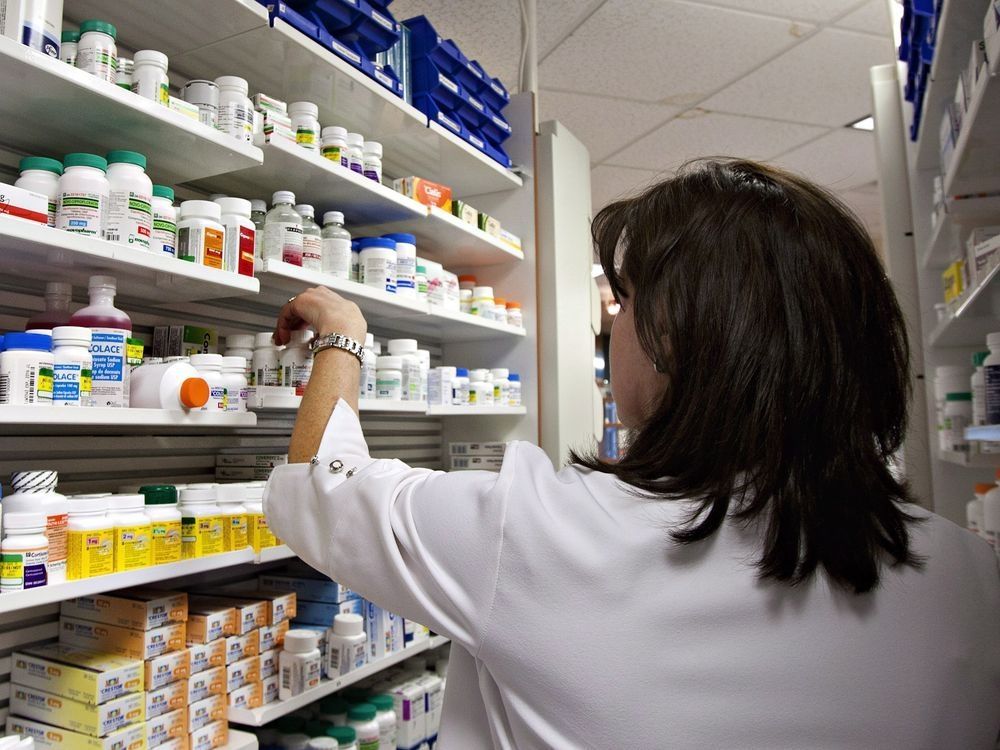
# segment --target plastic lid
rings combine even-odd
[[[3,523],[4,531],[6,532],[12,529],[25,530],[30,530],[34,529],[40,532],[45,528],[47,519],[45,513],[27,512],[5,512],[3,515]]]
[[[103,171],[107,171],[107,162],[105,158],[94,154],[76,152],[65,155],[63,162],[64,168],[77,167],[90,167],[99,169]]]
[[[217,502],[221,504],[225,503],[234,504],[240,503],[247,499],[247,489],[245,485],[240,483],[227,483],[218,485],[216,492],[217,498]]]
[[[179,397],[181,404],[187,408],[199,408],[209,402],[210,390],[207,381],[200,377],[192,377],[184,380],[181,384],[179,391]]]
[[[369,721],[375,719],[377,711],[376,707],[370,703],[360,703],[351,707],[348,712],[348,718],[352,721]]]
[[[76,497],[69,501],[69,515],[80,514],[102,513],[107,511],[108,503],[106,497]]]
[[[307,746],[307,750],[337,750],[340,746],[339,740],[326,735],[325,734],[326,729],[330,726],[328,722],[314,721],[307,724],[307,733],[312,735],[308,741]],[[320,736],[316,736],[317,729],[325,733]]]
[[[393,240],[397,243],[402,243],[416,246],[416,239],[415,235],[407,233],[389,233],[382,236],[385,238]]]
[[[490,375],[490,371],[484,368],[475,368],[470,370],[470,380],[474,382],[488,382]]]
[[[346,136],[346,140],[348,144],[352,146],[363,147],[364,142],[364,138],[362,134],[349,132]]]
[[[315,631],[303,629],[292,629],[285,632],[284,643],[284,650],[293,653],[306,653],[316,649],[318,645],[318,637]]]
[[[146,505],[176,505],[178,492],[174,485],[144,485],[139,488],[139,492],[144,496]]]
[[[72,42],[78,42],[81,35],[80,31],[70,30],[63,30],[61,33],[61,43]]]
[[[307,345],[314,337],[314,332],[310,329],[303,329],[301,330],[291,331],[289,339],[288,346],[301,345]]]
[[[189,504],[214,503],[216,498],[216,485],[212,484],[201,484],[197,485],[189,485],[180,491],[180,500],[181,504]]]
[[[369,703],[375,706],[378,711],[387,711],[394,710],[394,700],[392,696],[387,694],[379,694],[369,697]]]
[[[92,334],[91,329],[79,326],[56,326],[52,331],[52,336],[53,346],[57,343],[78,344],[88,346],[92,343]]]
[[[997,484],[981,483],[976,483],[974,487],[974,493],[978,495],[985,494],[995,488]]]
[[[328,127],[323,127],[321,133],[323,138],[340,138],[346,140],[347,132],[345,128],[338,126],[326,126]]]
[[[955,392],[953,393],[947,393],[945,399],[948,402],[955,402],[972,401],[972,394],[968,392]]]
[[[153,63],[165,69],[168,67],[168,57],[162,52],[155,50],[141,50],[136,52],[133,59],[135,64],[146,63]]]
[[[397,356],[410,353],[416,353],[418,350],[418,343],[416,339],[401,338],[403,339],[392,339],[387,342],[388,351],[390,355]]]
[[[253,199],[250,201],[251,205],[251,212],[267,212],[267,204],[265,200],[261,199]]]
[[[337,223],[343,225],[345,222],[344,213],[337,211],[328,211],[323,214],[323,221],[324,225],[330,223]]]
[[[251,201],[236,197],[224,197],[213,200],[220,208],[222,214],[234,214],[248,219],[252,210]]]
[[[358,240],[358,247],[360,251],[369,248],[383,248],[392,250],[396,250],[396,242],[392,239],[380,237],[366,237]]]
[[[113,150],[108,153],[106,158],[109,165],[111,164],[120,163],[136,165],[144,169],[147,167],[147,160],[145,156],[137,152],[125,150]]]
[[[221,369],[223,359],[222,355],[211,353],[199,353],[191,355],[190,359],[191,365],[197,369],[202,368],[214,369],[216,368]]]
[[[374,345],[374,335],[370,332],[366,334],[364,345],[365,348],[372,348]]]
[[[508,381],[513,382],[519,382],[520,378],[519,374],[515,373],[510,373],[508,377]]]
[[[244,95],[248,94],[249,88],[247,80],[237,76],[222,76],[215,79],[216,85],[222,88],[239,90]]]
[[[145,504],[145,497],[141,494],[114,494],[107,498],[108,506],[109,510],[118,511],[141,510]]]
[[[254,348],[267,348],[274,347],[273,334],[270,332],[260,332],[254,335]]]
[[[520,302],[512,301],[508,301],[506,304],[507,309],[518,309],[522,306]]]
[[[460,283],[471,283],[474,287],[477,282],[477,277],[473,275],[459,275],[458,279]]]
[[[239,356],[228,355],[222,357],[222,368],[224,371],[229,370],[237,370],[242,373],[245,372],[247,361],[245,357]]]
[[[975,368],[982,366],[984,361],[989,355],[989,351],[984,351],[982,352],[977,352],[972,355],[972,363]]]
[[[373,156],[377,158],[381,158],[383,151],[381,142],[369,141],[365,141],[363,147],[363,153],[366,155]]]
[[[272,196],[272,205],[276,205],[280,203],[291,204],[295,205],[295,193],[291,191],[275,191]]]
[[[490,370],[493,377],[497,379],[505,380],[509,378],[509,370],[506,368],[494,368]]]
[[[287,111],[290,116],[296,114],[309,115],[313,117],[318,117],[318,105],[312,102],[306,101],[298,101],[296,102],[292,102],[287,105]]]
[[[175,195],[173,188],[167,186],[154,184],[152,193],[153,197],[159,197],[168,199],[171,203],[174,201]]]
[[[494,305],[500,307],[506,308],[506,299],[499,297],[494,297]]]
[[[353,240],[352,241],[351,246],[352,252],[358,252],[360,248],[359,247],[359,240],[355,239]]]
[[[4,347],[6,351],[17,350],[25,350],[49,352],[52,347],[52,338],[43,334],[27,333],[19,333],[14,332],[5,334],[4,343]]]
[[[456,377],[469,377],[469,370],[465,368],[456,368]]]
[[[493,288],[489,286],[476,286],[473,290],[473,298],[493,298],[494,294]]]
[[[304,217],[304,216],[315,217],[315,212],[314,207],[310,204],[298,204],[294,206],[297,213]]]
[[[117,282],[115,276],[105,275],[94,275],[89,277],[88,284],[88,291],[101,290],[110,290],[115,293],[117,286]]]
[[[219,221],[221,220],[222,211],[219,205],[213,201],[199,200],[187,200],[180,204],[180,218],[197,217],[203,217]]]
[[[47,282],[45,292],[46,297],[58,295],[67,297],[71,296],[72,290],[71,284],[63,282]]]
[[[327,729],[327,736],[337,740],[341,746],[347,745],[348,746],[356,742],[356,731],[353,727],[335,726]]]
[[[1000,332],[995,332],[987,335],[986,341],[987,345],[991,350],[995,348],[1000,348]]]
[[[400,370],[402,367],[402,358],[397,356],[380,356],[376,358],[376,370]]]
[[[333,620],[333,630],[336,635],[349,636],[355,636],[364,633],[364,622],[361,615],[350,613],[336,614]]]
[[[30,470],[26,471],[14,472],[11,477],[11,484],[15,492],[30,493],[51,492],[55,490],[58,482],[58,472],[51,470]]]
[[[20,160],[19,169],[22,172],[29,170],[41,170],[51,172],[60,175],[63,173],[63,164],[57,160],[45,157],[25,157]]]
[[[231,349],[252,349],[254,344],[254,335],[250,334],[233,334],[225,337],[225,340],[227,351]]]
[[[319,703],[320,711],[325,714],[346,714],[350,704],[338,695],[333,695],[322,699]]]
[[[117,36],[117,29],[113,24],[100,20],[93,19],[83,21],[80,25],[80,32],[81,36],[88,32],[98,32],[110,35],[114,40]]]

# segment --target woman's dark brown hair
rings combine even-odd
[[[860,593],[878,586],[881,563],[918,565],[909,547],[908,516],[899,503],[909,500],[908,488],[891,474],[889,462],[904,438],[909,394],[909,350],[902,314],[867,231],[839,200],[808,181],[761,164],[737,160],[696,161],[636,197],[611,204],[598,213],[591,228],[605,274],[617,298],[632,307],[637,335],[651,358],[667,375],[669,386],[645,423],[635,429],[619,463],[605,463],[592,456],[572,458],[591,469],[611,473],[643,494],[664,499],[694,499],[697,503],[686,524],[671,533],[680,542],[693,543],[711,536],[729,515],[746,522],[759,520],[765,536],[758,566],[761,577],[792,583],[806,581],[820,566],[835,584]]]

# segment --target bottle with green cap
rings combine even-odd
[[[338,750],[358,750],[357,738],[357,734],[354,728],[347,726],[335,726],[327,729],[327,736],[338,741]]]
[[[178,494],[174,485],[148,485],[140,487],[139,491],[145,498],[145,512],[150,517],[152,526],[152,565],[179,562],[182,558],[182,538],[181,533],[182,517],[178,507]]]
[[[177,230],[177,210],[174,204],[174,192],[172,188],[162,185],[153,185],[152,194],[152,217],[153,221],[150,248],[154,253],[165,253],[171,256],[176,256]]]
[[[92,19],[83,21],[80,25],[80,37],[77,50],[76,67],[112,84],[116,84],[118,59],[116,43],[117,29],[109,22]]]
[[[44,157],[24,157],[19,163],[20,175],[14,186],[45,195],[48,199],[48,226],[54,227],[56,219],[59,178],[63,173],[63,164],[57,160]]]
[[[357,734],[357,741],[359,750],[379,750],[380,738],[380,727],[376,720],[377,708],[369,702],[352,705],[348,712],[348,726],[354,729]]]
[[[397,723],[393,696],[385,693],[371,696],[369,701],[376,709],[376,721],[379,725],[380,735],[380,748],[395,748],[397,740]]]
[[[80,36],[80,32],[73,30],[63,30],[61,33],[61,41],[59,59],[64,62],[75,67]]]
[[[58,184],[58,202],[56,216],[56,228],[100,239],[104,237],[104,231],[110,197],[110,184],[106,176],[107,162],[103,157],[86,153],[70,153],[63,158],[63,172]]]
[[[347,714],[350,704],[340,696],[336,695],[332,695],[325,698],[320,701],[319,706],[320,718],[333,724],[338,725],[346,724],[347,720]]]
[[[124,150],[115,150],[107,154],[108,169],[107,176],[110,186],[110,199],[104,239],[139,250],[150,251],[153,219],[152,214],[152,182],[145,172],[147,162],[145,156],[136,152]]]

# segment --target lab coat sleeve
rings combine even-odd
[[[271,475],[264,497],[266,517],[274,533],[308,564],[383,608],[425,625],[465,646],[473,655],[479,650],[489,619],[500,566],[504,522],[517,444],[509,446],[501,472],[443,472],[409,467],[400,461],[371,459],[356,414],[341,400],[330,417],[314,463],[279,466]]]

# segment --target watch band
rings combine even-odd
[[[327,349],[336,348],[346,351],[353,355],[358,359],[359,363],[363,365],[365,360],[365,356],[363,344],[352,338],[339,333],[333,333],[322,336],[318,336],[313,338],[309,345],[309,349],[314,355]]]

